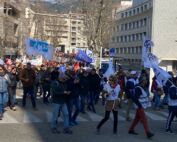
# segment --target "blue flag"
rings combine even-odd
[[[79,50],[78,53],[77,53],[75,58],[77,59],[75,60],[82,61],[88,63],[92,63],[92,59],[84,52],[85,51]]]

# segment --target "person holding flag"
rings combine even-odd
[[[174,85],[171,86],[169,90],[168,105],[169,114],[167,119],[166,126],[166,132],[173,133],[171,129],[171,125],[173,120],[176,115],[177,118],[177,77],[175,78],[174,79]]]

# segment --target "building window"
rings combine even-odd
[[[141,7],[141,12],[145,11],[144,10],[144,7],[142,5]]]
[[[121,42],[123,42],[123,36],[121,36],[120,39]]]
[[[121,25],[121,31],[125,30],[124,29],[124,27],[122,23]]]
[[[136,36],[136,40],[139,40],[139,34],[137,32]]]
[[[76,24],[76,21],[72,21],[72,24]]]
[[[139,53],[138,48],[137,46],[135,49],[136,50],[135,53],[138,54]]]
[[[140,20],[140,27],[143,27],[143,20]]]
[[[80,43],[77,43],[78,46],[80,46]]]
[[[128,15],[127,11],[126,13],[125,11],[125,17],[129,16]]]
[[[131,40],[131,35],[128,35],[128,42],[132,41]]]
[[[123,52],[123,48],[121,46],[120,51],[121,55]]]
[[[139,29],[139,21],[136,21],[136,25],[135,23],[137,29],[138,27]]]
[[[76,29],[76,27],[72,27],[72,30],[75,31]]]
[[[143,22],[144,20],[144,26],[146,26],[147,22],[147,18],[144,18]]]
[[[139,49],[140,53],[142,53],[142,46],[139,47],[140,51]]]
[[[133,10],[133,14],[135,15],[136,14],[136,10],[134,8]]]
[[[71,43],[72,46],[75,46],[77,44],[75,43]]]
[[[128,27],[126,22],[125,26],[125,30],[127,30],[127,26]]]
[[[138,15],[140,11],[138,7],[137,9],[137,13]]]
[[[127,42],[127,36],[124,36],[125,42]]]
[[[133,15],[132,14],[132,11],[129,11],[129,16]]]
[[[128,29],[131,29],[131,23],[128,23]]]
[[[127,47],[124,47],[124,54],[127,54]]]
[[[133,23],[133,29],[137,28],[136,27],[136,23],[134,21]]]
[[[131,49],[132,48],[128,47],[128,54],[131,54]]]
[[[134,48],[133,46],[132,48],[132,54],[134,54],[135,53]]]
[[[81,30],[81,27],[78,27],[78,30]]]
[[[112,41],[114,44],[115,40],[115,37],[112,37]]]
[[[121,13],[121,18],[124,18],[124,13]]]
[[[143,38],[143,34],[141,32],[140,34],[140,40],[144,39]]]
[[[144,31],[143,36],[146,37],[147,33],[145,32]]]
[[[116,48],[116,53],[119,54],[119,48]]]
[[[117,35],[117,43],[119,43],[119,37]]]
[[[132,41],[135,41],[135,34],[133,34],[132,37]]]
[[[147,10],[147,4],[145,4],[144,7],[145,10]]]

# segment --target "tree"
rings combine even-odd
[[[81,0],[82,7],[82,11],[85,15],[85,23],[86,31],[85,33],[87,37],[88,43],[89,48],[93,50],[95,53],[99,54],[100,50],[101,47],[106,48],[108,48],[109,43],[112,33],[112,28],[114,24],[112,16],[112,1],[110,0]]]

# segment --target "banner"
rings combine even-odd
[[[88,63],[92,63],[92,60],[84,51],[80,50],[77,52],[75,59],[76,57],[76,60]]]
[[[114,48],[110,48],[109,53],[110,57],[111,57],[115,56],[116,52],[116,49]]]
[[[116,74],[115,73],[115,71],[113,66],[113,62],[110,58],[109,65],[109,66],[107,70],[103,76],[106,77],[107,77],[107,79],[112,75]]]
[[[144,67],[149,68],[153,67],[151,65],[151,61],[149,60],[149,56],[151,59],[152,54],[150,52],[151,47],[152,49],[153,43],[150,39],[144,38],[143,41],[142,55],[142,59]]]
[[[169,80],[170,77],[171,79],[171,75],[167,72],[161,68],[157,65],[153,65],[152,67],[155,75],[159,83],[163,86],[166,84],[167,80]]]
[[[34,39],[29,38],[28,40],[27,38],[26,45],[26,53],[30,56],[42,55],[46,60],[52,60],[53,56],[53,47],[48,44],[47,42]]]

